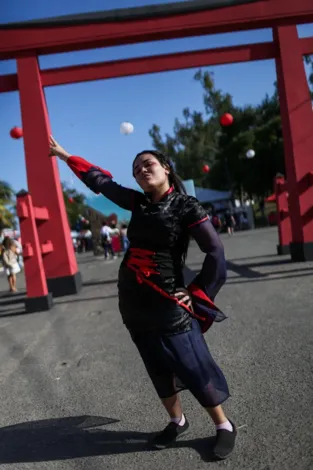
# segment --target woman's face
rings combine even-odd
[[[164,168],[156,157],[149,153],[145,153],[137,157],[134,163],[134,176],[137,182],[143,190],[145,192],[151,192],[155,189],[164,185],[168,182],[169,168]]]

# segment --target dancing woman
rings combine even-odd
[[[213,451],[216,457],[222,459],[227,458],[234,448],[236,435],[235,425],[225,415],[221,405],[230,395],[225,377],[211,356],[203,335],[213,321],[221,321],[226,317],[212,302],[226,279],[226,270],[223,246],[204,209],[194,197],[188,196],[169,159],[161,153],[153,150],[141,151],[135,158],[133,164],[133,175],[144,193],[117,185],[110,173],[78,156],[71,155],[51,137],[50,142],[50,153],[65,161],[80,180],[95,193],[101,193],[122,208],[132,212],[128,230],[129,247],[120,266],[118,279],[119,307],[123,321],[137,348],[156,391],[170,417],[170,423],[150,442],[153,449],[162,449],[172,444],[178,436],[188,429],[189,424],[182,410],[178,394],[179,390],[188,389],[209,414],[216,427],[216,440]],[[187,290],[183,278],[183,270],[190,236],[194,239],[206,256],[201,271]]]

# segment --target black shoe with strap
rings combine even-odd
[[[235,424],[229,420],[233,428],[232,432],[222,429],[217,431],[216,437],[216,441],[213,450],[213,454],[217,459],[222,460],[226,459],[232,452],[235,446],[235,442],[237,434],[237,430]]]
[[[174,422],[170,422],[163,431],[156,435],[154,439],[151,441],[149,446],[151,449],[160,450],[164,449],[174,443],[180,435],[187,431],[189,424],[185,417],[185,423],[181,426]]]

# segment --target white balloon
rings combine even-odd
[[[247,151],[246,156],[248,158],[254,158],[255,154],[255,151],[252,149],[251,149]]]
[[[134,125],[129,122],[122,122],[120,126],[120,131],[122,134],[127,135],[133,133],[134,129]]]

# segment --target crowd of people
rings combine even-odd
[[[111,223],[104,221],[98,234],[93,233],[90,229],[83,230],[73,238],[74,247],[76,252],[80,253],[88,251],[93,251],[97,254],[99,254],[99,245],[103,251],[105,259],[116,259],[118,253],[124,253],[128,250],[129,242],[127,235],[127,231],[128,227],[127,224],[123,223],[118,227],[115,223]]]
[[[127,235],[127,224],[122,224],[119,228],[115,226],[110,226],[107,222],[103,222],[100,232],[101,245],[102,245],[104,251],[104,255],[105,259],[108,259],[109,255],[114,259],[116,258],[116,252],[121,252],[125,253],[128,249],[129,243]]]
[[[213,226],[218,233],[225,231],[231,236],[234,234],[235,229],[240,230],[244,230],[249,227],[247,215],[244,211],[240,212],[233,213],[229,210],[223,213],[218,213],[213,209],[209,214],[210,220]]]

